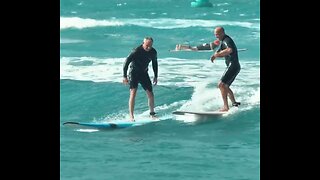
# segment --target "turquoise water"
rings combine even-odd
[[[78,180],[87,179],[101,180],[110,179],[132,180],[136,179],[205,180],[209,179],[228,180],[260,180],[260,2],[255,0],[242,0],[210,1],[214,7],[196,8],[189,7],[192,0],[86,0],[60,0],[60,175],[60,179],[67,180],[74,179]],[[132,49],[140,44],[145,36],[153,36],[154,46],[158,52],[159,72],[158,85],[154,87],[156,110],[161,121],[126,129],[92,131],[62,126],[65,121],[94,122],[119,121],[128,119],[128,104],[129,92],[128,87],[122,84],[122,66],[125,59]],[[242,69],[232,86],[236,99],[243,104],[238,108],[232,109],[230,115],[216,119],[196,120],[191,117],[172,116],[172,112],[178,110],[190,110],[209,111],[218,109],[222,104],[220,92],[217,88],[217,84],[225,68],[224,59],[218,59],[214,64],[209,61],[211,53],[203,52],[168,52],[178,43],[187,43],[196,45],[214,40],[212,29],[218,25],[222,25],[240,48],[248,48],[239,54]],[[136,119],[148,117],[148,111],[146,94],[140,85],[137,95],[135,109]],[[154,77],[151,69],[149,76]]]

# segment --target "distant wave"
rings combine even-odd
[[[106,27],[108,26],[112,27],[113,26],[128,26],[132,25],[160,29],[173,29],[177,28],[200,27],[213,27],[219,25],[223,26],[227,25],[234,26],[238,26],[248,28],[260,29],[260,22],[246,22],[234,21],[212,20],[190,19],[176,19],[168,18],[148,19],[144,18],[140,19],[119,19],[99,20],[86,18],[72,17],[60,17],[60,30],[71,28],[78,28],[78,29],[95,27],[102,26]]]
[[[195,86],[196,82],[209,78],[210,82],[215,78],[219,78],[225,69],[225,65],[224,61],[218,61],[215,63],[208,63],[208,59],[201,59],[197,60],[173,58],[159,58],[158,62],[162,72],[158,74],[161,79],[160,85],[173,85],[181,87]],[[60,79],[66,79],[81,80],[97,82],[122,82],[122,69],[125,58],[107,58],[85,57],[61,57],[60,62]],[[248,81],[257,83],[256,82],[260,75],[260,61],[248,61],[242,60],[241,63],[245,68],[241,70],[241,74],[244,78],[239,77],[237,81],[248,85]],[[182,69],[176,67],[184,67]],[[212,70],[213,67],[215,71]],[[151,70],[151,75],[153,74]]]
[[[75,39],[62,39],[64,38],[60,39],[60,43],[62,44],[77,43],[81,43],[85,42],[85,40]]]

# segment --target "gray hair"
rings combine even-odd
[[[146,37],[145,36],[144,41],[149,40],[153,42],[153,38],[151,37]]]

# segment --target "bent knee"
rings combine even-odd
[[[221,81],[218,83],[218,88],[221,88],[219,89],[224,88],[225,89],[229,87],[229,85],[224,83]]]
[[[154,96],[153,91],[147,90],[146,91],[146,92],[149,97],[153,97]]]

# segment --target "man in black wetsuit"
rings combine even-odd
[[[218,57],[223,57],[225,58],[225,62],[227,67],[218,84],[219,89],[220,89],[223,100],[224,106],[219,110],[222,111],[228,111],[229,107],[227,97],[229,97],[232,102],[232,105],[237,107],[240,103],[241,102],[236,102],[233,92],[230,88],[230,86],[240,71],[241,67],[239,62],[237,48],[233,40],[227,35],[226,35],[223,27],[216,27],[214,31],[215,36],[221,41],[221,45],[220,47],[215,54],[211,56],[211,61],[214,62],[214,60]]]
[[[152,86],[148,72],[148,66],[151,60],[152,62],[152,66],[154,74],[153,82],[155,86],[157,83],[158,72],[157,51],[152,47],[153,43],[153,39],[150,37],[145,37],[142,45],[141,45],[134,49],[131,53],[126,59],[123,66],[123,84],[129,84],[130,88],[129,109],[130,120],[134,122],[134,108],[136,93],[137,93],[138,83],[140,83],[143,88],[146,92],[148,99],[148,103],[151,117],[155,118],[154,105],[154,96]],[[128,67],[131,62],[129,73],[129,77],[127,77],[127,73]]]

